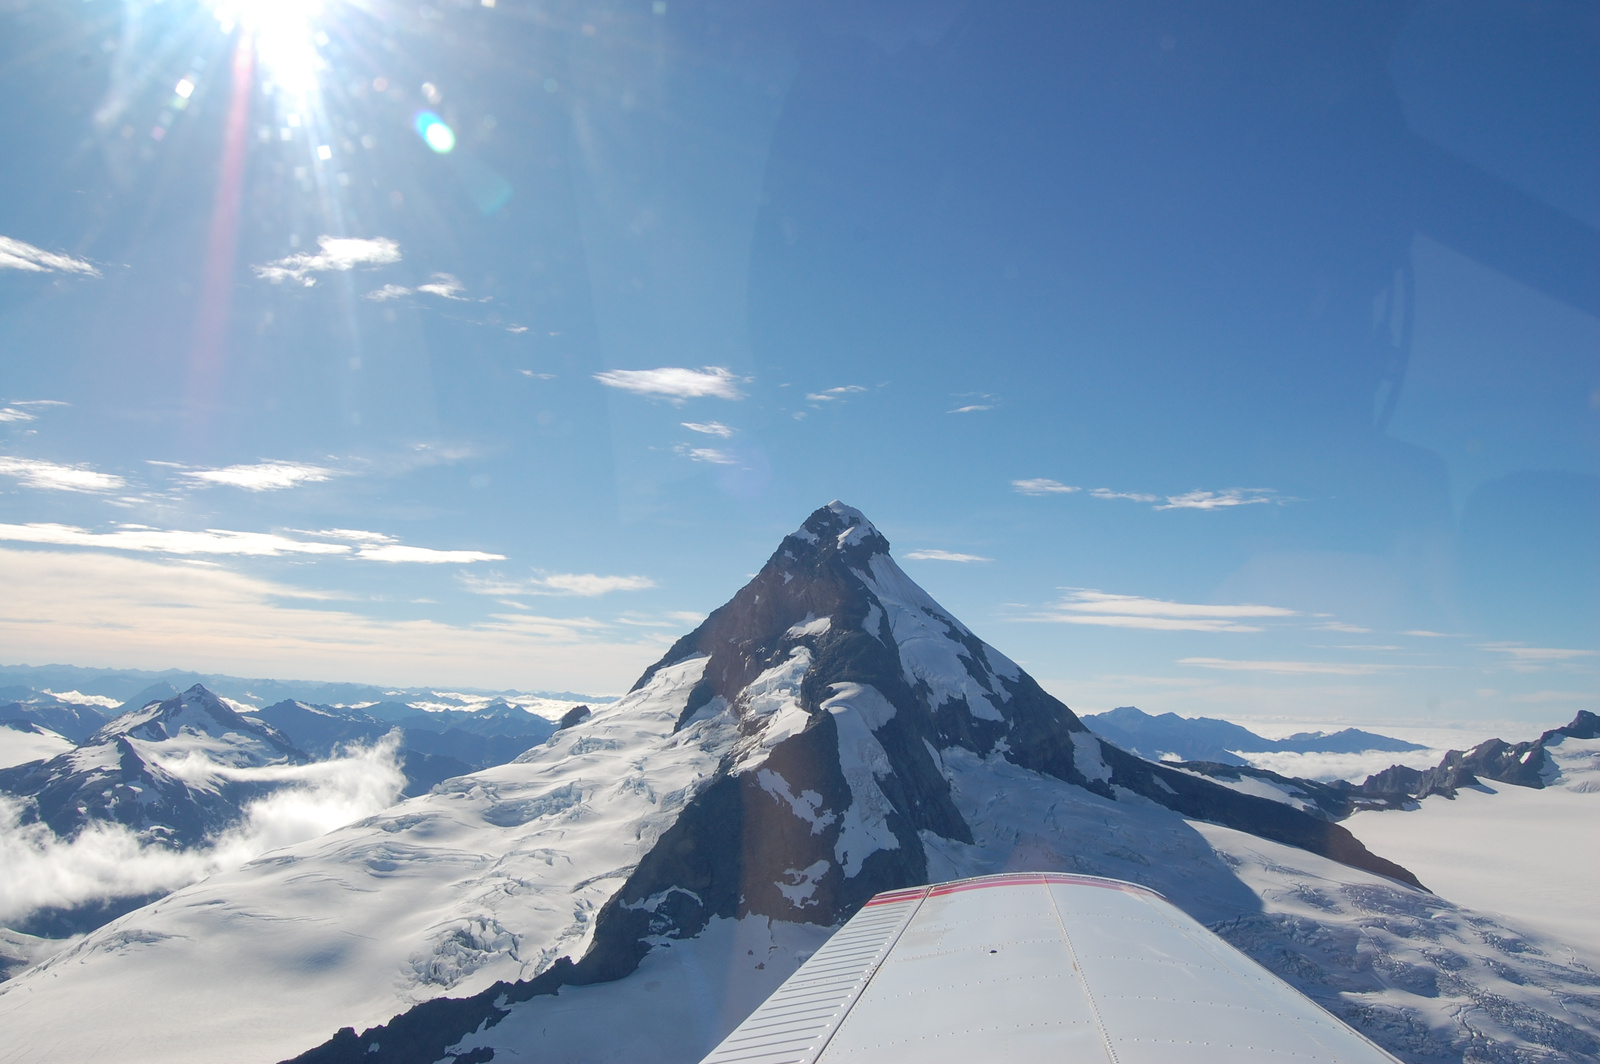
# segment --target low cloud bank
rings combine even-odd
[[[381,811],[396,801],[405,782],[398,759],[400,735],[396,731],[371,746],[350,746],[342,757],[308,765],[243,768],[223,765],[198,755],[164,761],[161,767],[185,778],[282,782],[281,788],[246,805],[242,822],[201,848],[179,851],[145,842],[123,824],[95,823],[70,839],[60,839],[45,824],[21,824],[22,802],[0,795],[0,896],[0,922],[13,922],[41,908],[62,907],[175,890],[212,874],[239,866],[270,850],[311,839]]]

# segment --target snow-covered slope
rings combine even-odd
[[[1299,983],[1338,1005],[1341,988],[1368,993],[1372,952],[1360,949],[1375,908],[1340,898],[1399,897],[1414,911],[1442,908],[1404,868],[1371,854],[1342,828],[1288,805],[1136,758],[1098,739],[1014,664],[951,617],[894,565],[885,539],[856,511],[837,503],[815,512],[744,589],[668,652],[623,700],[596,709],[513,762],[464,776],[360,823],[204,881],[111,924],[0,989],[1,1060],[272,1061],[308,1050],[305,1060],[385,1063],[467,1058],[695,1061],[872,893],[938,878],[1018,868],[1079,869],[1150,883],[1206,922],[1261,918],[1239,926],[1258,956],[1306,957]],[[1399,1006],[1375,1027],[1412,1032],[1436,1059],[1462,1059],[1453,1046],[1504,1042],[1503,1029]],[[150,1011],[144,988],[154,984],[183,1020],[183,1038]],[[1467,961],[1458,998],[1475,1001],[1490,968]],[[1527,986],[1577,986],[1562,970],[1523,978]],[[1535,989],[1524,1007],[1548,1017],[1556,991]],[[1256,886],[1240,870],[1259,868],[1269,886]],[[1483,943],[1449,940],[1463,958]],[[1300,915],[1323,899],[1322,922]]]
[[[69,739],[32,721],[22,720],[0,720],[0,768],[9,768],[32,761],[47,760],[72,749],[75,744]]]

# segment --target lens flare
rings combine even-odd
[[[452,129],[436,113],[429,111],[421,111],[416,115],[415,126],[417,133],[430,148],[437,153],[444,154],[451,152],[456,144],[456,137]]]

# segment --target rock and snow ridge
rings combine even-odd
[[[1142,760],[1101,741],[1018,667],[953,619],[893,564],[885,538],[858,512],[837,503],[816,511],[743,590],[667,653],[625,698],[580,716],[514,762],[461,777],[360,823],[205,880],[111,924],[0,989],[0,1023],[13,1047],[0,1060],[209,1060],[486,1061],[500,1050],[532,1058],[696,1060],[873,892],[932,880],[1022,867],[1082,871],[1148,882],[1340,1014],[1412,1060],[1456,1060],[1489,1044],[1586,1053],[1600,1024],[1561,1011],[1584,993],[1583,971],[1535,961],[1516,933],[1429,896],[1404,869],[1372,855],[1340,827],[1282,803]],[[185,1015],[182,1045],[144,1007],[138,988],[156,979]],[[1455,959],[1445,981],[1414,974],[1441,946]],[[91,1010],[115,1043],[73,1021]],[[1404,996],[1383,980],[1405,973]]]
[[[192,846],[237,822],[243,803],[263,792],[261,787],[218,776],[180,771],[181,767],[202,762],[233,768],[305,763],[308,757],[274,727],[242,716],[198,684],[181,694],[126,714],[107,723],[77,747],[49,759],[0,770],[0,791],[27,799],[25,821],[42,820],[60,837],[70,837],[95,820],[125,824],[146,840],[180,848]]]

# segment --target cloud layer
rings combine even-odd
[[[373,615],[329,607],[326,594],[234,572],[226,568],[159,560],[153,555],[0,549],[0,584],[8,607],[0,613],[0,642],[11,660],[89,660],[110,666],[148,668],[157,662],[238,675],[329,675],[402,685],[557,688],[603,693],[625,691],[643,669],[671,644],[666,634],[630,629],[625,639],[605,623],[582,617],[561,618],[506,612],[471,624]]]
[[[745,396],[736,387],[740,379],[725,368],[712,366],[698,370],[679,367],[665,367],[647,370],[614,370],[595,374],[594,379],[607,386],[641,395],[667,398],[676,401],[694,398],[715,398],[738,400]]]
[[[299,253],[253,268],[258,277],[278,284],[289,279],[308,286],[315,285],[314,273],[330,271],[347,271],[359,266],[380,266],[400,262],[401,256],[398,242],[387,238],[341,238],[324,235],[318,238],[319,251],[315,253]]]
[[[903,556],[913,560],[923,560],[957,562],[989,562],[991,558],[976,555],[933,549],[911,550]]]
[[[70,840],[60,839],[43,823],[21,824],[21,803],[0,795],[0,864],[7,872],[0,880],[0,921],[10,921],[45,906],[67,906],[176,889],[218,871],[239,866],[269,850],[311,839],[380,811],[394,802],[405,783],[397,758],[400,736],[397,731],[371,747],[351,747],[343,757],[304,766],[231,767],[194,755],[181,761],[163,762],[162,767],[186,779],[221,778],[283,784],[279,789],[247,805],[242,824],[200,848],[181,852],[143,842],[122,824],[94,823]]]

